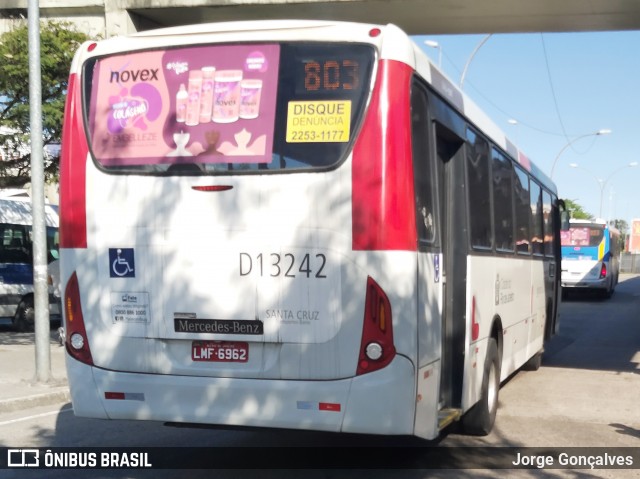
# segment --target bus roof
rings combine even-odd
[[[0,223],[24,225],[32,225],[32,207],[30,198],[0,198]],[[49,205],[45,205],[45,216],[46,226],[58,228],[59,220],[57,212]]]
[[[620,233],[618,229],[611,225],[610,225],[603,219],[598,218],[593,220],[589,219],[581,219],[571,218],[569,221],[570,225],[580,225],[587,226],[591,225],[609,229],[612,233],[616,234]]]

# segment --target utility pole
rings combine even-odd
[[[48,382],[51,378],[51,367],[49,331],[50,331],[47,274],[47,256],[44,190],[44,178],[42,108],[41,67],[40,56],[40,33],[39,0],[28,0],[28,39],[30,114],[31,144],[31,179],[32,199],[33,271],[35,322],[35,344],[36,382]]]

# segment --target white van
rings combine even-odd
[[[0,320],[10,321],[17,330],[22,331],[32,330],[34,325],[34,303],[32,243],[32,220],[31,199],[21,198],[0,198]],[[52,206],[46,204],[45,208],[49,273],[49,297],[51,321],[61,321],[61,305],[59,281],[53,277],[59,276],[58,260],[59,251],[58,214]]]

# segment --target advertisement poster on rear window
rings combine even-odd
[[[259,45],[240,45],[206,46],[139,52],[106,57],[95,63],[89,112],[89,121],[92,151],[98,162],[104,166],[170,164],[183,162],[204,163],[267,163],[271,161],[275,118],[279,55],[279,46],[274,44]]]

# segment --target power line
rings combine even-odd
[[[531,125],[506,111],[495,103],[471,82],[469,84],[476,94],[498,111],[508,118],[513,118],[521,125],[544,134],[564,137],[564,134],[550,131]],[[443,49],[443,55],[455,71],[460,75],[461,71],[450,56]]]
[[[562,133],[546,130],[528,123],[509,113],[489,98],[471,82],[468,83],[475,93],[496,110],[509,118],[516,120],[518,124],[525,127],[543,134],[554,136],[563,137],[568,143],[571,139],[581,135],[580,133],[572,135],[568,134],[564,125],[560,112],[550,71],[546,48],[541,33],[543,48],[547,73],[557,116],[558,116],[560,124],[562,128]],[[447,53],[446,49],[441,49],[443,55],[455,71],[460,74],[461,70]],[[584,152],[578,152],[572,144],[571,149],[582,155],[589,151],[595,142],[595,138]]]
[[[560,111],[555,90],[550,68],[544,35],[540,33],[541,42],[544,56],[546,69],[552,97],[556,113],[565,138],[570,143],[571,139],[567,133]]]

